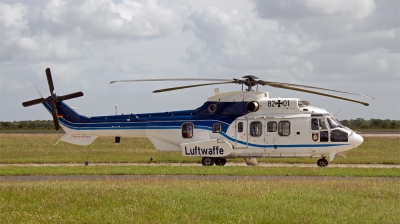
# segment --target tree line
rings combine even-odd
[[[0,130],[9,130],[28,129],[47,129],[49,130],[54,129],[54,122],[51,120],[27,120],[25,121],[15,121],[11,122],[5,121],[0,121]]]
[[[400,122],[399,120],[395,120],[385,119],[386,120],[380,119],[374,119],[366,120],[362,118],[356,118],[358,119],[345,120],[341,120],[340,122],[341,124],[350,128],[369,129],[395,129],[400,127]]]
[[[395,129],[400,127],[400,120],[380,119],[374,119],[366,120],[362,118],[356,118],[358,119],[343,120],[339,121],[345,126],[355,129]],[[52,120],[27,120],[25,121],[16,121],[10,122],[4,121],[0,121],[0,130],[8,130],[29,129],[46,129],[50,130],[54,128],[54,124]]]

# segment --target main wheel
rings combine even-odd
[[[328,161],[324,158],[320,159],[317,161],[318,168],[319,167],[324,167],[328,166]]]
[[[224,166],[226,163],[226,158],[214,158],[215,165],[220,166]]]
[[[202,160],[202,165],[205,166],[213,166],[214,164],[214,159],[210,157],[203,157]]]

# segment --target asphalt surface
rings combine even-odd
[[[197,166],[201,167],[203,165],[200,163],[89,163],[89,166]],[[332,167],[338,167],[345,168],[349,167],[356,168],[400,168],[400,165],[382,164],[334,164],[330,163],[327,168]],[[67,166],[71,167],[76,166],[84,166],[84,163],[45,163],[43,164],[0,164],[0,167],[4,167],[8,166],[11,167],[43,167],[48,166],[52,167],[63,166]],[[308,167],[312,168],[318,166],[315,164],[301,164],[279,163],[259,163],[258,166],[265,167]],[[247,164],[243,162],[244,163],[239,163],[227,162],[225,166],[247,166]]]
[[[314,180],[319,181],[330,180],[328,181],[337,180],[365,180],[396,181],[400,181],[400,177],[342,177],[320,176],[242,176],[220,175],[38,175],[36,176],[0,176],[0,181],[72,181],[70,180],[79,181],[93,181],[116,180],[158,180],[162,179],[169,180],[207,180],[211,181],[216,180]]]

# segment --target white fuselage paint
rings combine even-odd
[[[139,138],[146,137],[153,143],[157,150],[170,151],[180,151],[185,155],[183,151],[182,144],[186,144],[196,142],[200,142],[196,147],[202,148],[201,142],[207,142],[207,148],[213,148],[209,145],[209,140],[216,139],[220,139],[225,141],[231,145],[232,151],[227,157],[310,157],[333,156],[338,153],[354,148],[361,144],[363,140],[361,136],[349,129],[344,127],[337,127],[333,129],[327,126],[325,130],[312,130],[311,125],[311,120],[314,116],[325,120],[327,116],[332,117],[325,109],[303,105],[299,99],[293,98],[269,98],[267,92],[232,92],[219,94],[208,99],[211,102],[231,102],[254,101],[258,103],[259,107],[256,112],[251,112],[238,118],[230,124],[226,132],[214,133],[208,128],[194,126],[193,135],[191,138],[183,138],[180,126],[175,127],[146,129],[146,128],[133,130],[116,127],[111,129],[97,130],[83,130],[77,129],[60,119],[61,126],[67,134],[74,135],[137,137]],[[330,136],[324,143],[321,139],[322,134],[326,132],[329,137],[334,129],[348,134],[348,141],[344,142],[332,142]],[[282,125],[289,124],[289,127],[283,128],[280,135],[278,130],[272,131],[267,131],[268,127],[268,122],[276,122],[277,127],[281,123]],[[253,122],[258,123],[257,135],[251,134]],[[313,140],[313,136],[318,139]]]

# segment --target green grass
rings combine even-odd
[[[400,128],[396,128],[390,129],[389,128],[385,129],[374,129],[370,128],[372,129],[354,129],[355,131],[363,133],[373,132],[376,133],[382,132],[385,133],[383,132],[389,133],[393,132],[394,133],[400,133]]]
[[[78,146],[63,142],[54,145],[62,135],[57,134],[0,134],[0,163],[4,164],[23,163],[81,163],[85,162],[88,156],[89,162],[94,163],[106,162],[110,163],[147,162],[153,157],[155,163],[163,162],[168,163],[172,162],[185,163],[200,162],[200,158],[194,157],[183,157],[180,152],[165,152],[156,150],[148,139],[144,138],[122,138],[121,143],[117,144],[112,137],[100,137],[89,146]],[[400,164],[400,137],[365,137],[364,142],[360,147],[343,153],[347,158],[337,155],[333,163],[368,164]],[[315,164],[317,159],[315,158],[260,158],[258,162],[279,163],[304,163]],[[228,159],[228,161],[243,163],[243,159]]]
[[[226,167],[176,166],[83,166],[88,153],[90,162],[148,162],[151,156],[155,162],[200,162],[199,158],[182,157],[180,152],[164,152],[155,150],[148,139],[123,138],[120,144],[113,143],[113,138],[100,137],[92,145],[84,147],[60,142],[57,146],[52,145],[62,136],[53,134],[0,134],[0,163],[6,164],[21,163],[82,163],[82,166],[74,167],[66,166],[20,167],[0,166],[0,176],[17,175],[210,175],[271,176],[323,176],[346,177],[366,177],[361,179],[265,179],[255,180],[244,177],[234,180],[221,179],[159,178],[120,180],[112,179],[90,180],[0,181],[0,223],[192,223],[379,223],[400,223],[400,181],[396,179],[374,179],[369,177],[400,177],[400,169],[358,168],[346,168],[252,167],[232,166]],[[335,157],[335,163],[383,163],[400,164],[400,138],[392,137],[375,138],[369,136],[360,147],[346,153],[347,159]],[[261,162],[315,163],[316,159],[299,158],[297,159],[260,159]],[[234,160],[243,163],[242,158]]]
[[[400,177],[400,169],[396,168],[339,168],[335,167],[321,168],[315,167],[311,168],[301,167],[248,167],[238,166],[220,167],[216,166],[212,167],[194,166],[85,166],[61,166],[21,167],[14,167],[8,166],[0,167],[0,176],[55,175],[232,175],[255,176],[325,176],[348,177]]]
[[[400,181],[379,181],[367,179],[363,180],[252,180],[246,178],[235,180],[155,179],[123,180],[82,181],[38,181],[28,182],[20,181],[0,182],[0,219],[2,223],[186,223],[400,223]]]
[[[13,134],[19,133],[23,134],[36,133],[40,134],[41,133],[49,133],[60,134],[64,134],[65,132],[61,129],[57,131],[56,130],[52,128],[52,129],[8,129],[2,129],[1,128],[0,133],[15,133]],[[354,129],[354,130],[362,133],[375,132],[380,133],[378,132],[387,133],[391,132],[396,133],[400,133],[400,128],[396,128],[392,129],[388,128],[384,129],[375,129],[371,128],[369,129]]]
[[[16,129],[18,130],[10,129],[2,129],[4,130],[0,130],[0,133],[5,134],[41,134],[45,133],[50,134],[65,134],[65,132],[61,129],[57,131],[54,129]]]

